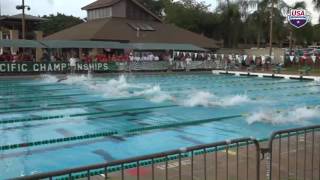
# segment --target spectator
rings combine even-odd
[[[42,56],[41,61],[45,62],[49,62],[50,60],[50,58],[47,52],[44,52]]]
[[[71,74],[74,74],[75,72],[77,60],[75,57],[76,56],[72,56],[69,60],[70,70]]]

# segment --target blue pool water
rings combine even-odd
[[[320,86],[318,82],[293,80],[250,77],[242,77],[223,75],[215,75],[209,74],[180,74],[126,75],[118,76],[114,75],[90,77],[84,76],[69,76],[67,80],[57,82],[57,77],[48,75],[37,77],[20,79],[16,78],[6,79],[0,79],[0,144],[1,148],[19,143],[19,148],[0,149],[0,179],[4,179],[44,172],[52,171],[116,160],[190,146],[235,138],[252,136],[261,139],[268,137],[272,131],[287,128],[318,124],[320,120],[320,97]],[[92,136],[88,138],[76,139],[71,138],[87,135],[95,135],[104,132],[114,132],[109,136]],[[32,147],[25,144],[34,142],[43,142]],[[51,143],[47,142],[63,138],[65,141]]]

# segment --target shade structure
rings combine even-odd
[[[46,48],[46,46],[42,44],[38,41],[30,40],[0,40],[0,47],[6,47],[23,48]]]
[[[128,49],[132,46],[130,46],[127,44],[117,42],[105,41],[80,41],[72,40],[74,41],[58,40],[44,40],[40,42],[45,45],[48,48],[101,48],[120,49]]]
[[[167,50],[184,51],[207,51],[207,50],[191,44],[180,44],[162,43],[130,43],[130,44],[134,50]]]

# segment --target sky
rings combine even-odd
[[[88,4],[96,0],[25,0],[26,5],[30,5],[31,9],[27,14],[36,15],[44,15],[55,14],[58,12],[63,13],[67,15],[72,15],[77,17],[86,18],[86,12],[81,10],[81,8]],[[20,12],[16,10],[15,5],[21,4],[21,0],[0,0],[1,6],[1,15],[12,15],[20,13]],[[312,0],[305,0],[307,7],[308,12],[312,15],[312,23],[317,24],[319,19],[319,13],[314,9],[312,4]],[[208,4],[211,4],[214,8],[220,0],[200,0],[204,1]],[[290,5],[302,0],[284,0]]]

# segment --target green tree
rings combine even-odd
[[[48,16],[42,16],[48,20],[39,25],[39,29],[43,31],[45,35],[49,35],[62,30],[76,25],[85,22],[81,19],[73,16],[68,16],[63,14],[57,13],[57,15],[54,15],[52,14]]]
[[[162,12],[164,11],[165,5],[165,1],[163,0],[140,0],[138,1],[150,10],[155,14],[159,16],[160,17],[164,16],[163,15]]]
[[[241,14],[239,10],[239,5],[236,3],[231,3],[230,2],[221,4],[220,5],[218,9],[220,12],[222,17],[222,21],[220,24],[221,28],[223,28],[222,34],[224,42],[225,47],[237,47],[240,38],[241,26],[242,28]]]
[[[314,25],[313,28],[313,40],[314,42],[318,42],[319,44],[320,40],[320,24],[316,24],[318,25]]]

